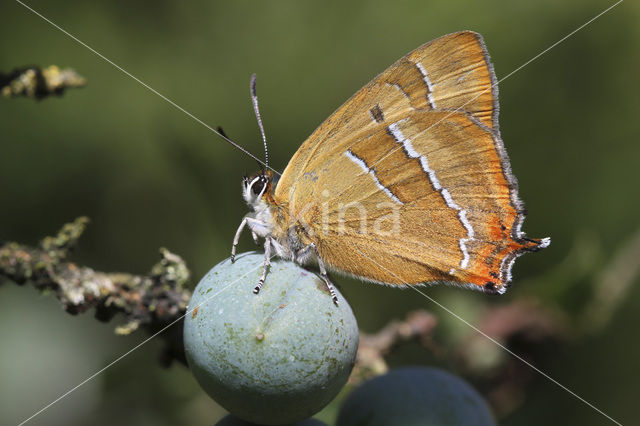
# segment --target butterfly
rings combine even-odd
[[[280,177],[266,169],[243,179],[243,196],[252,211],[244,217],[233,241],[232,260],[242,231],[248,225],[255,240],[264,238],[265,257],[262,275],[253,292],[258,293],[265,282],[272,251],[279,257],[303,264],[315,261],[335,303],[338,299],[326,271],[335,271],[367,281],[398,286],[440,283],[454,284],[491,293],[504,293],[512,280],[511,269],[516,258],[526,252],[539,250],[550,245],[550,238],[528,239],[521,229],[525,213],[498,126],[498,93],[496,76],[481,35],[469,30],[440,37],[407,54],[361,89],[321,124],[299,148]],[[252,81],[252,98],[266,149],[266,140],[258,108],[254,77]]]

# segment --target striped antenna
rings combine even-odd
[[[268,163],[268,155],[267,142],[265,133],[258,105],[258,99],[256,91],[256,74],[252,74],[250,86],[251,96],[255,114],[256,116],[261,133],[264,146],[265,154],[265,164],[266,168],[269,168]]]

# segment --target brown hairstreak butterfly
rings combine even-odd
[[[403,57],[359,91],[319,126],[297,151],[279,178],[267,169],[243,180],[243,195],[252,210],[243,220],[234,239],[232,260],[241,230],[248,225],[255,239],[265,237],[265,261],[262,277],[253,292],[258,293],[265,280],[272,250],[280,257],[303,263],[315,260],[336,302],[332,285],[327,276],[327,268],[368,281],[391,285],[412,285],[444,282],[493,293],[504,293],[511,280],[511,269],[516,258],[523,253],[547,247],[551,239],[529,239],[521,229],[525,214],[498,127],[498,94],[496,77],[482,38],[478,33],[465,31],[444,36],[425,44]],[[254,76],[251,87],[254,107],[266,147],[266,142],[258,108]]]

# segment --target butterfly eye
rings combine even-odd
[[[257,195],[261,193],[266,183],[266,178],[262,177],[261,177],[253,184],[252,189],[253,195]]]

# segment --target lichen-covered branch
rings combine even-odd
[[[51,66],[43,68],[36,66],[29,66],[16,69],[7,73],[0,72],[0,92],[3,96],[8,98],[22,96],[33,98],[38,100],[53,95],[61,96],[67,88],[78,88],[86,85],[86,79],[78,74],[75,70],[68,68],[62,69],[52,64]]]
[[[190,275],[185,263],[181,258],[165,249],[160,249],[160,260],[147,275],[136,275],[125,273],[102,272],[71,262],[68,257],[88,223],[88,218],[81,217],[63,227],[57,235],[44,238],[36,248],[13,242],[0,244],[0,283],[9,280],[21,285],[28,282],[40,291],[51,293],[62,303],[64,309],[71,314],[78,314],[95,307],[95,317],[102,321],[108,321],[116,314],[124,314],[127,323],[116,328],[117,334],[127,334],[141,327],[153,334],[185,314],[191,294],[185,285]],[[181,327],[172,327],[161,334],[168,343],[162,360],[169,364],[174,358],[184,362]]]

